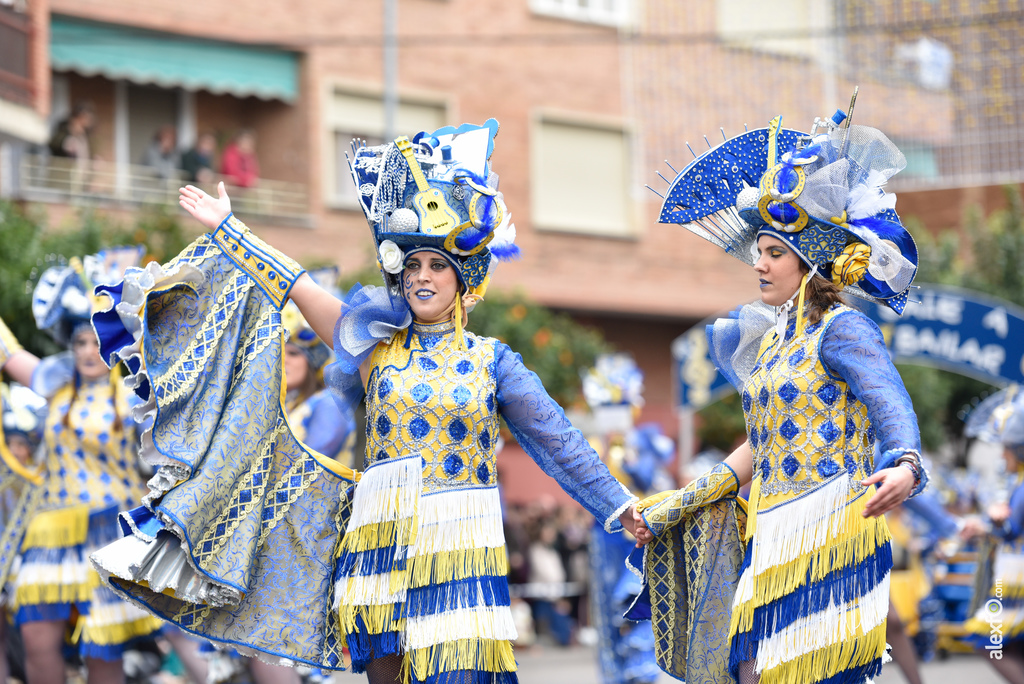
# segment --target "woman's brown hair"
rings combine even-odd
[[[808,280],[805,289],[805,310],[808,324],[813,325],[817,324],[829,308],[838,303],[845,303],[839,289],[831,280],[817,274]]]

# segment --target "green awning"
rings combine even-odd
[[[147,31],[125,26],[90,22],[54,15],[51,20],[50,58],[52,69],[72,71],[86,75],[101,75],[111,79],[122,79],[141,84],[150,84],[245,97],[249,96],[293,102],[298,92],[298,55],[293,52],[272,48],[198,39],[172,34]]]

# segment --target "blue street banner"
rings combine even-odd
[[[719,373],[709,357],[706,326],[714,322],[718,317],[710,317],[695,325],[673,341],[672,347],[675,384],[677,388],[678,408],[698,410],[722,398],[735,390],[724,376]]]
[[[884,306],[853,298],[848,299],[879,325],[895,362],[932,366],[1001,386],[1013,383],[1024,384],[1024,310],[1007,301],[973,291],[946,286],[923,284],[913,291],[902,318]],[[677,402],[680,409],[698,410],[730,393],[734,389],[717,370],[709,358],[705,326],[719,317],[712,317],[697,324],[674,341],[672,349]]]
[[[858,301],[856,305],[879,325],[896,362],[929,365],[1001,386],[1013,383],[1024,384],[1024,310],[1004,300],[977,292],[953,287],[925,284],[911,291],[910,299],[919,303],[910,302],[901,318],[887,308],[873,303]]]

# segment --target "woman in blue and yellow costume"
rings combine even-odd
[[[984,582],[973,604],[979,606],[975,614],[963,624],[969,640],[998,672],[1010,683],[1024,684],[1024,394],[1019,386],[1012,386],[989,397],[972,412],[965,427],[965,435],[1003,445],[1008,491],[988,509],[989,532],[998,542],[993,562],[982,562],[979,569]]]
[[[641,495],[662,490],[673,483],[665,469],[675,456],[674,442],[662,433],[658,424],[634,425],[634,417],[643,405],[643,374],[629,354],[615,353],[600,355],[594,367],[583,375],[583,394],[593,414],[595,427],[600,431],[600,452],[612,473],[632,491]],[[591,532],[588,550],[590,559],[589,594],[590,617],[597,632],[597,653],[601,679],[604,684],[640,684],[656,681],[661,675],[654,655],[654,637],[650,621],[633,622],[624,619],[623,612],[642,589],[641,582],[623,563],[635,545],[632,538],[623,532],[608,533],[595,524]]]
[[[352,410],[343,411],[337,402],[333,400],[323,381],[323,370],[332,357],[331,348],[322,341],[305,320],[295,304],[290,301],[282,311],[283,323],[288,333],[288,340],[285,347],[286,409],[295,437],[311,448],[349,467],[353,467],[352,445],[354,438],[355,421]],[[338,272],[336,268],[320,269],[310,274],[317,283],[333,294]]]
[[[895,197],[882,191],[887,179],[906,164],[900,151],[877,130],[862,126],[839,126],[846,116],[840,111],[828,122],[817,121],[809,135],[781,128],[781,117],[765,128],[746,132],[699,156],[673,180],[662,210],[661,222],[680,223],[754,266],[762,299],[708,328],[712,361],[740,391],[749,439],[724,461],[684,489],[642,500],[641,542],[658,536],[658,543],[647,548],[645,568],[660,660],[669,671],[685,672],[687,682],[730,681],[772,683],[861,682],[879,673],[885,651],[885,620],[889,603],[890,537],[882,514],[925,486],[915,413],[902,382],[889,357],[880,331],[867,317],[841,303],[840,289],[872,298],[901,313],[916,269],[916,247],[893,210]],[[747,515],[737,515],[736,492],[750,481]],[[875,463],[873,445],[880,440],[882,457]],[[687,552],[679,559],[665,553],[681,547]],[[665,613],[685,605],[685,618]]]
[[[99,357],[96,336],[88,321],[93,309],[92,284],[120,279],[126,264],[138,263],[139,249],[113,249],[44,271],[33,293],[33,311],[37,325],[71,350],[41,360],[21,348],[0,320],[0,362],[8,375],[49,400],[49,409],[44,429],[45,465],[40,502],[20,541],[19,569],[10,579],[10,608],[25,644],[27,677],[30,684],[64,682],[65,672],[61,646],[67,633],[86,664],[90,682],[123,682],[122,653],[135,641],[159,630],[160,621],[115,596],[88,564],[88,554],[118,537],[117,513],[134,505],[146,489],[137,467],[138,433],[129,398],[117,372],[110,372]]]
[[[0,404],[2,408],[2,423],[0,427],[0,529],[2,533],[0,540],[0,644],[8,644],[7,633],[9,617],[7,613],[8,596],[7,585],[12,572],[16,572],[19,544],[42,497],[43,489],[42,469],[38,458],[47,408],[47,401],[23,385],[0,383]],[[0,646],[0,682],[6,682],[10,672],[6,656],[7,649]]]
[[[107,348],[139,369],[132,380],[155,407],[157,420],[143,443],[146,454],[160,469],[142,508],[124,517],[132,534],[92,556],[118,591],[184,629],[251,654],[333,670],[342,669],[341,648],[347,644],[354,668],[375,683],[401,680],[450,683],[517,682],[500,501],[495,479],[494,451],[501,417],[540,466],[611,530],[632,526],[633,496],[618,483],[520,358],[502,343],[466,332],[466,316],[483,295],[495,257],[514,253],[514,232],[489,163],[497,122],[448,128],[374,147],[353,146],[352,170],[371,227],[386,287],[355,287],[342,302],[315,285],[296,262],[263,243],[230,213],[226,193],[215,199],[192,187],[182,189],[182,205],[211,230],[167,266],[129,274],[117,289],[115,309],[96,318]],[[282,306],[289,297],[322,339],[333,339],[337,361],[326,370],[327,384],[347,407],[365,391],[367,414],[365,470],[357,475],[298,442],[284,417]]]

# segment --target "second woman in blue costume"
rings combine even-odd
[[[715,365],[740,391],[749,439],[720,465],[681,491],[664,493],[641,502],[644,525],[637,528],[640,541],[660,537],[644,560],[659,645],[659,661],[691,682],[725,682],[734,677],[744,684],[860,684],[879,673],[885,651],[885,619],[889,603],[890,536],[882,514],[925,486],[915,414],[878,329],[866,316],[841,303],[841,288],[878,301],[901,313],[916,269],[916,247],[893,210],[895,198],[882,190],[885,181],[906,164],[900,151],[877,130],[862,126],[838,126],[846,116],[840,112],[824,125],[819,118],[809,135],[781,128],[781,118],[729,140],[695,160],[672,182],[660,220],[680,223],[755,267],[762,299],[709,328],[709,344]],[[747,516],[732,516],[731,501],[744,483],[751,482]],[[672,615],[666,622],[666,609],[693,596],[687,622]],[[690,643],[661,638],[681,624],[703,627],[685,634]],[[686,567],[668,552],[680,545]],[[873,460],[874,442],[881,443],[882,459]]]
[[[163,467],[143,509],[131,512],[124,523],[133,534],[93,556],[118,591],[187,630],[253,653],[340,670],[340,644],[347,644],[355,671],[367,671],[371,682],[399,681],[403,672],[419,683],[517,682],[505,551],[495,467],[499,422],[502,417],[524,449],[609,530],[631,527],[634,498],[618,483],[517,354],[498,341],[466,332],[468,311],[482,299],[496,257],[514,254],[514,233],[489,163],[497,121],[481,126],[463,125],[376,147],[354,147],[353,171],[387,285],[354,289],[343,302],[316,286],[295,262],[262,242],[229,213],[229,200],[186,187],[181,204],[212,231],[166,267],[129,275],[115,296],[122,304],[96,322],[109,351],[134,359],[139,387],[156,405],[152,460]],[[289,297],[322,339],[333,339],[338,361],[327,370],[327,384],[347,407],[365,391],[367,415],[366,469],[360,475],[328,463],[299,443],[282,419],[280,308]]]

